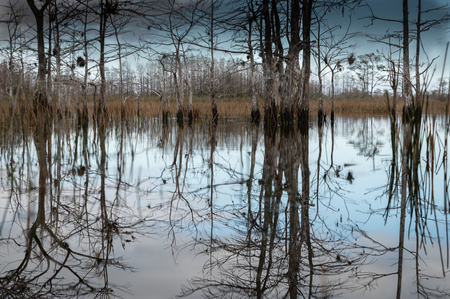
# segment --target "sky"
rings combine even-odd
[[[343,30],[347,28],[349,21],[349,14],[351,17],[351,26],[350,31],[357,34],[355,38],[349,42],[353,45],[351,51],[358,55],[374,52],[377,50],[385,52],[389,49],[380,44],[370,41],[371,37],[377,38],[388,32],[401,30],[401,23],[397,22],[389,22],[378,20],[371,20],[371,14],[381,18],[397,20],[402,20],[402,0],[366,0],[361,7],[355,9],[352,13],[346,12],[344,18],[341,13],[336,13],[327,15],[327,19],[330,25],[336,24],[342,26]],[[450,22],[427,32],[422,35],[425,53],[427,54],[430,60],[437,58],[435,62],[436,70],[435,78],[440,77],[441,75],[446,45],[450,38]],[[448,5],[448,10],[450,11],[449,0],[422,0],[422,10]],[[23,6],[26,10],[28,15],[23,21],[32,26],[34,23],[34,18],[25,0],[6,0],[16,2],[18,6]],[[417,0],[409,0],[410,20],[413,21],[417,19]],[[4,39],[7,37],[6,24],[0,22],[0,48],[5,46]],[[423,17],[427,19],[440,18],[446,13],[441,9],[428,14]],[[414,59],[415,47],[415,42],[412,41],[410,51],[411,59]],[[4,14],[6,10],[4,0],[0,6],[0,16]],[[129,41],[138,40],[134,34],[127,37]],[[421,56],[425,62],[426,57],[422,52]],[[412,24],[410,29],[414,29]],[[219,53],[216,57],[220,57]]]
[[[368,7],[362,7],[355,11],[354,29],[364,35],[382,36],[387,30],[392,31],[396,31],[401,30],[403,24],[378,20],[370,20],[371,10],[374,15],[381,18],[397,20],[402,20],[402,0],[367,0]],[[446,44],[450,37],[450,24],[444,24],[438,28],[434,29],[427,32],[423,35],[424,43],[427,47],[430,53],[440,52],[438,47],[442,47],[441,52],[445,51]],[[422,11],[450,4],[447,0],[424,0],[422,4]],[[409,17],[411,21],[417,21],[417,1],[409,0]],[[446,11],[440,10],[424,15],[421,21],[432,19],[440,19]],[[363,43],[357,46],[363,50],[375,47],[370,43]],[[410,30],[415,29],[411,24]]]

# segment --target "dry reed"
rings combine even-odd
[[[357,99],[337,100],[334,105],[336,115],[388,115],[389,111],[386,98],[379,98],[370,99]],[[139,117],[156,117],[161,115],[162,111],[162,104],[157,98],[144,98],[139,101],[133,100],[127,100],[124,107],[125,116],[136,116],[139,108]],[[248,98],[235,99],[235,98],[217,100],[217,104],[219,115],[223,117],[245,117],[250,116],[251,110],[251,100]],[[205,98],[195,99],[193,106],[195,114],[200,117],[211,117],[211,103]],[[15,105],[14,113],[20,117],[29,117],[32,111],[31,104],[27,101],[21,101]],[[445,112],[446,102],[435,100],[429,100],[427,112],[433,114],[441,114]],[[121,101],[115,98],[107,101],[108,112],[112,115],[122,115]],[[0,114],[6,119],[9,115],[9,101],[0,101]],[[76,102],[62,104],[63,110],[76,115],[77,107]],[[317,114],[318,106],[318,101],[312,100],[310,103],[310,112],[312,116]],[[169,114],[176,115],[176,104],[173,100],[168,103]],[[324,109],[326,114],[330,114],[331,110],[331,101],[324,101]],[[94,110],[94,106],[93,102],[88,102],[88,109],[90,115]],[[264,103],[260,99],[259,104],[261,113],[264,113]],[[397,107],[397,111],[401,112],[403,103],[400,101]]]

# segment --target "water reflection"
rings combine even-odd
[[[27,168],[27,172],[17,172],[11,168],[7,169],[9,196],[6,204],[2,224],[2,253],[7,257],[2,269],[0,292],[2,298],[72,297],[95,296],[109,297],[115,290],[126,291],[127,286],[109,282],[109,269],[114,268],[129,271],[133,269],[121,257],[114,254],[114,248],[120,243],[124,248],[126,243],[135,240],[137,235],[147,235],[151,224],[147,218],[135,216],[126,201],[109,196],[115,183],[119,191],[122,180],[115,180],[107,174],[106,126],[100,121],[95,132],[96,137],[89,136],[87,128],[83,128],[82,147],[83,160],[78,165],[78,140],[80,128],[76,127],[75,138],[76,145],[73,157],[71,148],[72,137],[64,127],[64,122],[57,118],[52,125],[47,117],[36,117],[35,129],[31,129],[36,152],[31,152],[30,144],[24,143],[21,149],[12,138],[10,146],[13,151],[9,153],[11,161],[17,161],[13,168]],[[110,180],[112,185],[107,186],[106,180]],[[88,145],[89,138],[94,142]]]
[[[190,126],[166,125],[158,119],[99,120],[94,126],[78,126],[75,120],[61,118],[20,127],[13,121],[5,123],[1,142],[2,212],[0,251],[3,257],[0,290],[1,297],[126,297],[147,298],[185,297],[189,298],[244,297],[258,298],[343,296],[347,298],[359,298],[364,291],[366,296],[406,297],[413,293],[422,296],[447,296],[449,292],[446,282],[448,267],[447,120],[439,117],[416,119],[409,123],[392,123],[388,118],[337,118],[335,123],[300,130],[281,128],[265,128],[235,118],[217,124],[195,123]]]

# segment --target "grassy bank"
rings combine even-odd
[[[335,101],[335,115],[388,115],[387,98],[381,97],[372,99],[348,99]],[[251,98],[222,98],[217,100],[218,112],[221,117],[241,117],[250,116],[251,110]],[[128,116],[136,115],[139,106],[139,115],[143,117],[152,117],[159,116],[162,111],[162,105],[159,99],[155,97],[148,97],[138,101],[134,99],[128,99],[125,104],[125,111]],[[196,114],[200,117],[211,117],[211,105],[207,97],[195,98],[193,106]],[[431,114],[441,114],[445,112],[446,102],[435,100],[428,100],[426,103],[428,108],[426,111]],[[18,113],[22,116],[28,114],[32,111],[31,100],[27,99],[26,101],[19,101],[14,108],[14,114]],[[120,115],[121,111],[121,101],[116,97],[107,99],[107,104],[109,112],[113,115]],[[71,113],[76,113],[77,107],[75,101],[61,103],[63,108]],[[10,115],[9,102],[3,100],[0,104],[1,114],[8,116]],[[311,100],[310,105],[310,110],[311,116],[316,116],[318,109],[318,100]],[[173,99],[168,103],[169,111],[172,115],[176,115],[176,104]],[[331,102],[327,100],[324,103],[325,113],[329,115],[331,110]],[[94,103],[89,100],[88,105],[89,112],[93,113],[94,107]],[[397,106],[398,113],[402,112],[403,103],[400,101]],[[264,104],[261,99],[259,102],[261,112],[264,113]],[[188,102],[185,102],[186,107]]]

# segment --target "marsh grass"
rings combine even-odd
[[[146,97],[139,100],[139,102],[134,98],[128,97],[124,106],[123,116],[121,100],[116,96],[108,98],[107,103],[108,111],[112,116],[131,117],[138,116],[137,112],[139,108],[139,118],[159,117],[162,113],[162,104],[158,97]],[[357,115],[389,115],[388,103],[384,97],[369,99],[343,99],[335,101],[335,113],[342,116]],[[233,117],[250,117],[251,113],[251,98],[232,98],[221,98],[217,101],[217,105],[219,116],[224,118]],[[0,101],[0,115],[3,121],[9,120],[11,116],[27,122],[33,119],[33,110],[31,99],[22,99],[14,105],[13,111],[10,111],[10,105],[9,101]],[[196,97],[193,104],[194,114],[197,118],[211,118],[211,104],[208,97]],[[70,102],[62,102],[58,111],[54,102],[53,111],[57,111],[57,115],[63,116],[76,115],[77,111],[77,104],[74,101]],[[445,113],[446,105],[446,101],[430,100],[428,102],[427,113],[440,115]],[[176,103],[174,99],[169,99],[168,105],[170,116],[176,115]],[[313,99],[310,103],[310,115],[315,116],[318,111],[318,101]],[[87,104],[89,115],[92,115],[94,110],[94,103],[90,99]],[[325,114],[330,114],[331,108],[331,102],[325,101],[324,106]],[[260,99],[259,103],[260,111],[264,111],[264,102]],[[400,112],[403,105],[400,100],[396,109]],[[187,117],[187,101],[185,101],[185,114]]]

